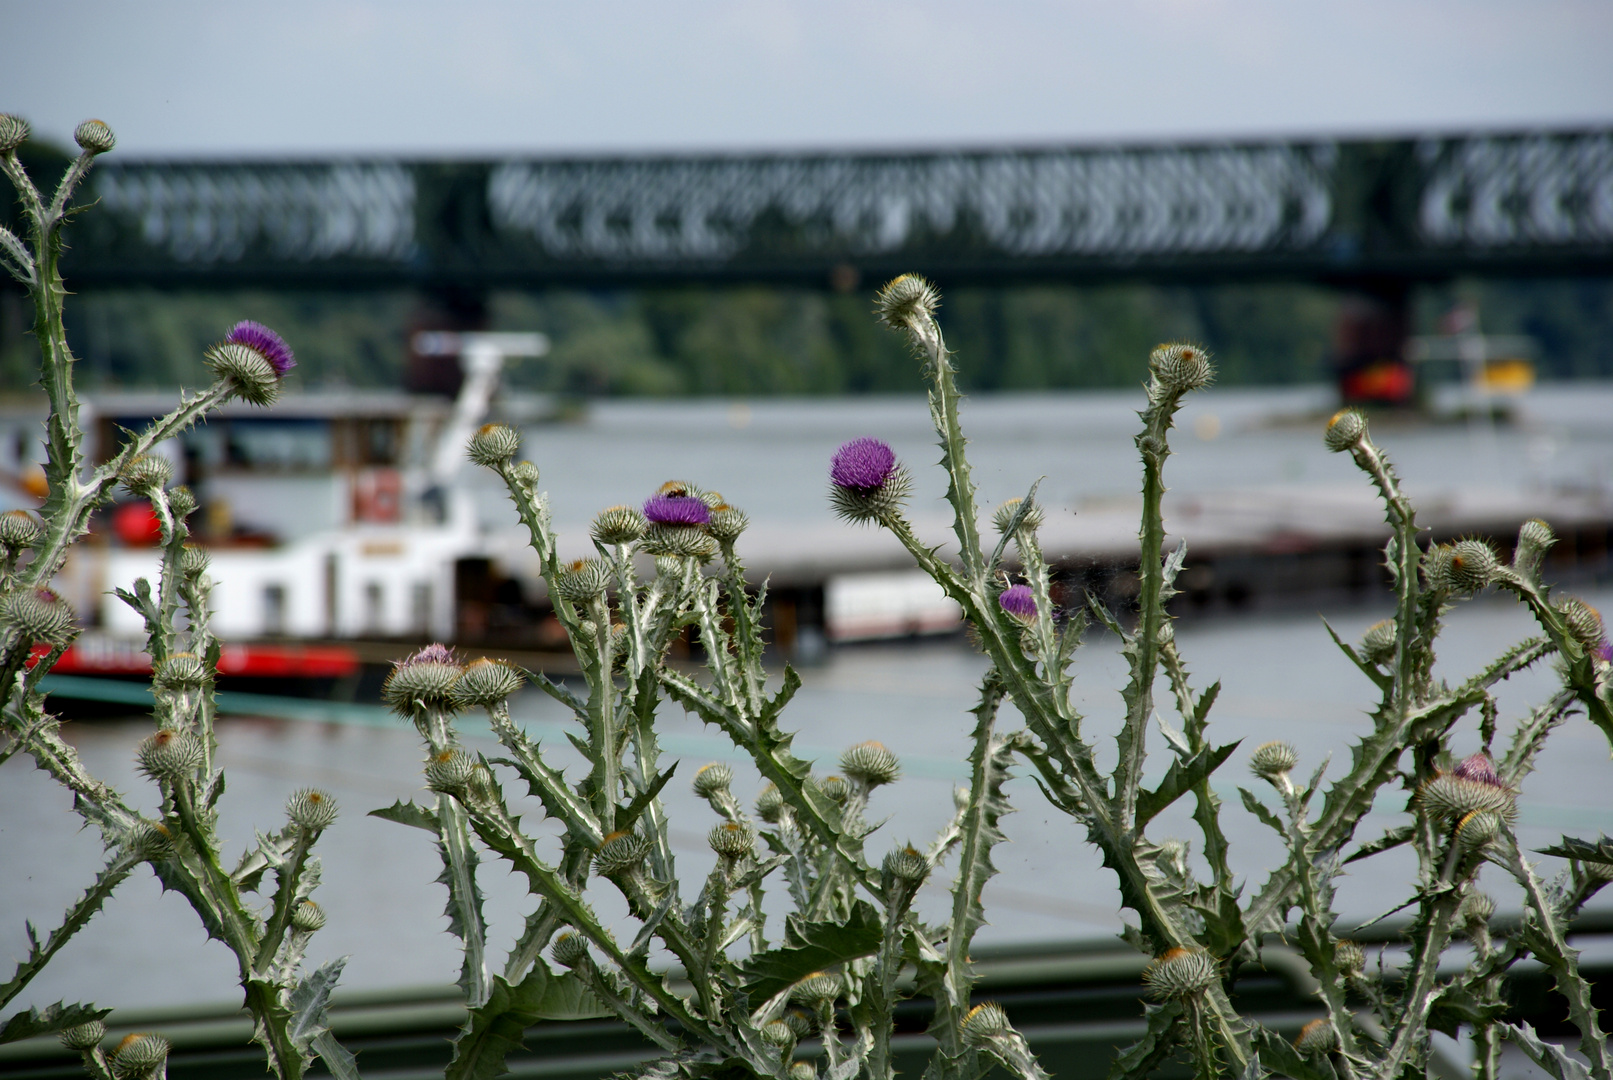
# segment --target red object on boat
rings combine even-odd
[[[161,522],[150,503],[142,500],[121,504],[112,514],[112,529],[123,543],[136,547],[149,547],[161,541]]]
[[[282,644],[248,644],[223,646],[218,666],[219,675],[242,677],[299,678],[338,678],[354,674],[360,667],[359,657],[353,650],[341,646]],[[139,675],[151,672],[150,658],[136,641],[108,638],[87,638],[71,644],[52,669],[53,673],[80,675]],[[50,651],[47,645],[35,645],[30,664]]]

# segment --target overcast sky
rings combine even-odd
[[[0,111],[20,113],[51,138],[66,140],[77,120],[94,115],[111,123],[127,156],[530,152],[966,145],[1555,126],[1613,121],[1613,3],[1603,0],[1108,0],[1064,3],[715,0],[711,2],[295,0],[256,3],[105,0],[0,0]]]

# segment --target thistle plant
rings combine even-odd
[[[900,781],[901,762],[877,740],[855,744],[826,768],[797,756],[783,713],[802,681],[787,664],[777,678],[766,667],[765,586],[753,588],[739,552],[749,519],[721,495],[684,480],[593,519],[593,557],[562,563],[547,499],[513,429],[488,424],[470,439],[469,458],[499,475],[530,541],[580,674],[567,682],[431,644],[395,665],[383,696],[421,738],[426,798],[372,812],[427,832],[439,851],[467,1012],[447,1075],[492,1080],[536,1020],[616,1015],[659,1051],[639,1072],[662,1080],[741,1074],[788,1080],[890,1080],[896,1003],[910,995],[931,1003],[932,1080],[978,1080],[997,1066],[1025,1080],[1047,1075],[1001,1005],[977,999],[971,955],[1015,769],[1028,770],[1043,798],[1085,832],[1129,912],[1123,938],[1146,955],[1146,1035],[1114,1060],[1113,1079],[1145,1076],[1183,1056],[1197,1077],[1393,1080],[1429,1069],[1431,1031],[1472,1033],[1478,1080],[1496,1080],[1501,1043],[1511,1041],[1557,1080],[1613,1080],[1605,1039],[1567,932],[1572,918],[1613,875],[1613,841],[1563,838],[1564,871],[1545,881],[1515,838],[1516,797],[1549,733],[1580,713],[1613,740],[1613,654],[1600,616],[1580,600],[1554,598],[1540,574],[1554,535],[1543,521],[1525,523],[1508,560],[1482,539],[1426,544],[1392,467],[1358,412],[1335,415],[1323,439],[1363,471],[1384,505],[1395,612],[1355,645],[1333,638],[1378,699],[1369,724],[1332,781],[1325,762],[1302,780],[1294,747],[1270,742],[1244,755],[1268,795],[1241,790],[1242,808],[1280,836],[1288,856],[1258,886],[1236,875],[1211,778],[1241,751],[1209,734],[1218,685],[1195,686],[1167,615],[1187,549],[1167,550],[1161,505],[1175,412],[1215,374],[1207,351],[1190,343],[1154,349],[1137,438],[1143,494],[1136,609],[1112,612],[1092,597],[1076,604],[1041,550],[1037,485],[983,517],[967,458],[954,365],[935,317],[940,295],[925,280],[905,275],[879,293],[878,313],[922,362],[954,522],[950,546],[920,536],[905,511],[913,479],[889,446],[871,435],[843,445],[829,463],[829,504],[848,521],[889,530],[961,609],[986,663],[967,747],[970,775],[943,830],[925,843],[876,835],[881,789]],[[220,853],[213,682],[220,646],[209,630],[207,556],[187,542],[193,499],[154,448],[227,399],[272,403],[294,358],[272,330],[242,322],[207,357],[218,379],[94,468],[82,452],[57,263],[75,186],[114,137],[98,120],[79,127],[81,154],[47,204],[16,161],[26,125],[0,115],[0,163],[21,194],[29,237],[0,232],[4,262],[33,296],[46,395],[49,495],[40,513],[0,515],[1,760],[21,751],[75,794],[75,810],[102,835],[108,861],[91,887],[0,987],[0,1007],[14,998],[130,874],[146,863],[236,955],[246,1005],[273,1071],[296,1080],[317,1055],[334,1075],[357,1077],[356,1062],[327,1031],[324,1008],[344,962],[302,971],[308,938],[323,926],[314,843],[337,817],[329,795],[309,789],[291,795],[286,822],[228,868]],[[75,615],[50,586],[68,550],[118,485],[151,503],[161,525],[161,574],[119,595],[143,616],[153,668],[154,727],[137,760],[160,794],[161,814],[148,820],[83,767],[46,709],[39,682],[75,636]],[[663,793],[680,766],[662,756],[657,727],[674,707],[719,730],[765,784],[748,808],[723,761],[684,775],[709,810],[710,872],[686,882],[678,873]],[[1342,868],[1401,846],[1417,857],[1408,896],[1385,915],[1410,911],[1406,956],[1370,962],[1331,908]],[[1513,593],[1541,631],[1454,685],[1435,674],[1435,644],[1448,611],[1488,587]],[[162,1076],[168,1043],[149,1032],[106,1048],[105,1009],[61,1004],[11,1017],[0,1040],[57,1032],[97,1080]],[[1234,990],[1275,936],[1294,941],[1318,984],[1320,1015],[1290,1041],[1238,1012]],[[1106,771],[1073,696],[1076,653],[1092,623],[1117,636],[1130,674],[1118,700],[1115,765]],[[1526,958],[1549,969],[1580,1033],[1577,1058],[1506,1018],[1502,980]],[[490,856],[525,879],[536,904],[503,960],[491,956],[478,876]],[[584,768],[574,777],[511,716],[510,697],[529,683],[565,707]],[[1556,665],[1556,692],[1505,727],[1494,688],[1541,662]],[[1207,873],[1194,872],[1185,841],[1149,835],[1163,810],[1190,800]],[[1365,842],[1356,834],[1377,797],[1399,790],[1411,823]],[[1503,928],[1479,883],[1485,870],[1522,886],[1523,920]],[[465,716],[484,718],[502,749],[492,758],[465,743]],[[951,889],[942,918],[928,919],[915,902],[928,883]],[[1474,717],[1483,749],[1457,761],[1452,735]],[[1471,946],[1473,960],[1454,975],[1438,967],[1455,943]],[[1151,738],[1170,763],[1157,783],[1144,781]],[[669,661],[678,641],[698,644],[699,664]],[[600,915],[607,896],[625,920]]]
[[[128,433],[124,446],[104,464],[93,467],[85,453],[73,383],[73,360],[63,327],[62,226],[78,212],[72,195],[98,155],[113,148],[113,133],[102,121],[85,121],[74,134],[81,151],[47,201],[16,158],[28,127],[16,117],[0,116],[0,166],[16,188],[28,229],[26,240],[0,228],[0,248],[7,270],[26,287],[33,301],[43,386],[51,407],[46,427],[48,495],[38,515],[12,511],[0,522],[0,761],[22,752],[74,794],[74,810],[99,833],[107,856],[93,883],[44,940],[28,925],[29,952],[0,989],[0,1008],[15,998],[133,872],[148,864],[165,887],[186,897],[208,933],[233,951],[254,1032],[279,1077],[296,1080],[317,1053],[337,1075],[351,1075],[352,1058],[333,1041],[322,1020],[342,960],[305,974],[300,965],[309,940],[325,918],[312,896],[321,872],[312,846],[336,818],[336,805],[327,793],[307,788],[290,796],[284,826],[264,835],[230,869],[219,848],[218,805],[226,782],[217,761],[213,685],[221,645],[211,631],[206,552],[190,545],[186,518],[197,508],[189,489],[172,485],[172,466],[154,448],[232,398],[269,405],[294,362],[292,350],[271,329],[242,321],[205,357],[217,379],[140,433]],[[143,617],[152,666],[153,732],[138,745],[137,764],[161,796],[159,817],[145,818],[118,792],[89,773],[46,709],[39,684],[77,635],[76,615],[50,587],[72,544],[87,532],[92,511],[110,502],[119,487],[149,502],[161,526],[161,568],[156,585],[143,578],[117,595]],[[98,1080],[163,1075],[168,1044],[156,1034],[138,1035],[103,1051],[105,1008],[59,1004],[14,1015],[0,1027],[0,1042],[57,1031]]]

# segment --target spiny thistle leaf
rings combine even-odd
[[[790,944],[752,956],[740,969],[743,988],[754,1002],[765,1001],[811,973],[876,953],[882,939],[882,923],[877,911],[865,901],[858,901],[845,922],[791,921]]]
[[[0,1044],[56,1033],[69,1028],[99,1020],[110,1014],[112,1010],[81,1003],[69,1004],[58,1002],[42,1008],[31,1008],[24,1012],[13,1015],[0,1026]]]

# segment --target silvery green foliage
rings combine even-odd
[[[0,990],[0,1006],[10,1002],[98,910],[117,886],[143,864],[189,901],[207,931],[235,953],[245,1001],[273,1069],[285,1080],[299,1078],[317,1053],[337,1075],[353,1076],[352,1057],[335,1044],[324,1024],[325,1004],[343,960],[306,974],[300,968],[307,942],[323,918],[309,898],[319,881],[319,862],[310,849],[334,817],[334,805],[323,792],[299,791],[288,805],[288,822],[228,866],[220,851],[217,808],[225,778],[215,759],[213,678],[221,647],[209,628],[207,563],[188,547],[187,517],[197,506],[188,489],[168,487],[172,475],[150,451],[244,389],[238,380],[225,376],[128,440],[112,460],[93,468],[84,451],[62,312],[65,290],[57,267],[74,191],[97,155],[112,148],[113,133],[101,121],[86,121],[75,136],[83,149],[49,200],[38,192],[14,153],[21,137],[0,139],[0,167],[15,186],[29,231],[25,240],[0,229],[0,261],[31,293],[41,354],[41,382],[51,404],[46,429],[48,497],[37,519],[13,514],[0,526],[0,671],[0,761],[21,751],[74,794],[74,809],[103,839],[107,862],[90,887],[42,941],[29,924],[29,952]],[[161,792],[161,815],[150,821],[87,771],[45,707],[39,684],[76,635],[70,610],[48,589],[73,543],[86,534],[91,511],[108,502],[119,482],[149,500],[161,526],[162,567],[156,586],[143,578],[121,595],[144,619],[152,665],[155,731],[140,746],[139,765]],[[106,1010],[59,1005],[14,1016],[0,1027],[0,1042],[62,1030],[93,1076],[104,1079],[163,1075],[168,1044],[155,1034],[104,1054],[91,1027]],[[19,120],[0,116],[0,131],[26,130]]]

